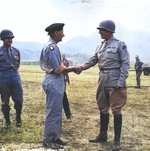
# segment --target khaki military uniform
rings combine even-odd
[[[107,114],[109,110],[110,106],[113,112],[113,113],[120,112],[122,107],[124,106],[127,100],[126,83],[126,78],[128,77],[129,65],[129,54],[126,47],[125,43],[116,39],[115,39],[113,35],[110,40],[106,42],[107,41],[103,41],[101,45],[97,47],[95,54],[90,58],[88,62],[87,62],[83,65],[84,69],[87,69],[97,64],[98,62],[98,66],[100,70],[98,85],[96,98],[98,106],[101,112],[105,114]],[[121,87],[121,89],[119,90],[113,89],[117,86]]]

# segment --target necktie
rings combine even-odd
[[[9,48],[8,51],[9,59],[11,59],[11,50]]]
[[[11,51],[12,50],[8,49],[8,52],[10,64],[11,64]]]

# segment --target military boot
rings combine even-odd
[[[4,128],[6,129],[10,128],[11,123],[10,120],[10,116],[9,111],[8,111],[4,113],[5,123]]]
[[[139,86],[135,86],[135,88],[142,88]]]
[[[62,141],[59,137],[56,141],[57,144],[65,146],[66,144],[67,146],[67,143],[63,141]]]
[[[119,151],[120,149],[120,139],[122,124],[122,115],[114,115],[114,128],[115,134],[113,147],[113,151]]]
[[[6,129],[10,128],[11,123],[10,120],[10,113],[9,115],[10,108],[7,104],[3,104],[5,105],[2,105],[2,111],[4,115],[5,121],[4,129],[5,128]]]
[[[64,147],[63,146],[58,144],[55,142],[48,142],[50,143],[43,142],[43,147],[45,148],[58,149],[63,149]]]
[[[100,118],[100,124],[101,128],[100,126],[100,132],[98,136],[97,135],[96,139],[92,140],[89,140],[89,142],[93,142],[91,143],[98,142],[107,142],[107,134],[109,119],[109,114],[103,114],[101,111]]]
[[[17,127],[21,127],[22,123],[21,122],[21,110],[23,109],[20,108],[18,109],[16,109],[16,125]]]

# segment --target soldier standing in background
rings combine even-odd
[[[9,110],[10,112],[9,99],[11,95],[13,102],[14,100],[14,107],[16,111],[16,126],[20,127],[21,125],[21,114],[23,99],[23,93],[20,76],[18,72],[18,69],[20,65],[20,51],[15,48],[11,46],[12,42],[12,40],[14,37],[13,33],[9,30],[5,30],[2,30],[0,35],[2,42],[3,40],[3,45],[0,49],[0,91],[2,103],[2,111],[4,115],[6,122],[4,128],[7,129],[9,128],[11,123],[10,121]]]
[[[62,55],[63,61],[63,65],[67,67],[69,67],[69,62],[65,57],[65,55]],[[69,85],[70,83],[69,74],[67,72],[64,76],[65,80],[65,87],[66,85],[66,81]]]
[[[136,72],[136,76],[137,86],[134,88],[140,88],[140,77],[142,73],[142,67],[144,63],[139,60],[139,56],[137,54],[135,58],[136,59],[135,68]]]
[[[62,105],[64,93],[64,77],[63,75],[67,73],[65,72],[77,71],[77,68],[75,67],[70,68],[66,67],[62,64],[61,55],[60,51],[57,45],[57,43],[61,41],[64,36],[63,29],[64,24],[60,23],[56,23],[47,27],[45,30],[49,34],[50,38],[48,42],[43,49],[41,53],[40,61],[40,65],[42,69],[47,72],[46,73],[45,78],[42,85],[45,92],[47,96],[46,97],[46,115],[44,132],[43,141],[43,146],[47,148],[58,149],[62,149],[64,145],[68,144],[64,142],[60,139],[61,135],[62,117]]]
[[[64,111],[67,118],[67,119],[71,119],[72,115],[70,109],[68,100],[66,90],[66,81],[69,85],[70,83],[69,74],[67,73],[65,73],[64,76],[65,87],[64,91],[63,104]],[[62,55],[63,60],[63,64],[64,66],[69,67],[69,62],[65,57],[65,55]]]
[[[80,66],[80,69],[85,70],[90,68],[98,63],[98,66],[100,70],[96,99],[100,112],[100,119],[101,123],[100,132],[96,139],[92,140],[88,140],[91,142],[107,142],[107,134],[109,119],[109,108],[111,108],[114,115],[114,134],[115,132],[114,139],[113,150],[115,151],[119,151],[120,147],[120,139],[122,124],[122,116],[121,111],[122,107],[126,104],[127,99],[126,84],[126,79],[128,76],[129,66],[130,68],[129,59],[129,54],[126,47],[125,43],[117,39],[112,35],[115,31],[115,24],[113,21],[109,20],[105,20],[103,21],[102,21],[97,29],[98,29],[102,39],[105,39],[100,46],[98,46],[95,53],[87,62]]]

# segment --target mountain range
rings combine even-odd
[[[96,30],[96,31],[85,37],[80,35],[75,37],[64,43],[60,42],[58,45],[62,54],[65,54],[67,59],[71,60],[75,63],[78,64],[82,63],[88,59],[88,58],[94,54],[96,48],[101,42],[102,41],[98,32],[98,30]],[[139,55],[141,60],[146,63],[150,61],[150,33],[138,30],[133,31],[126,28],[120,24],[116,24],[118,25],[116,31],[116,33],[114,33],[115,38],[116,38],[125,42],[127,46],[128,50],[130,54],[130,60],[133,61],[135,60],[135,55]],[[21,61],[39,61],[41,51],[45,44],[43,43],[35,42],[31,42],[13,41],[13,46],[19,49],[21,54]]]

